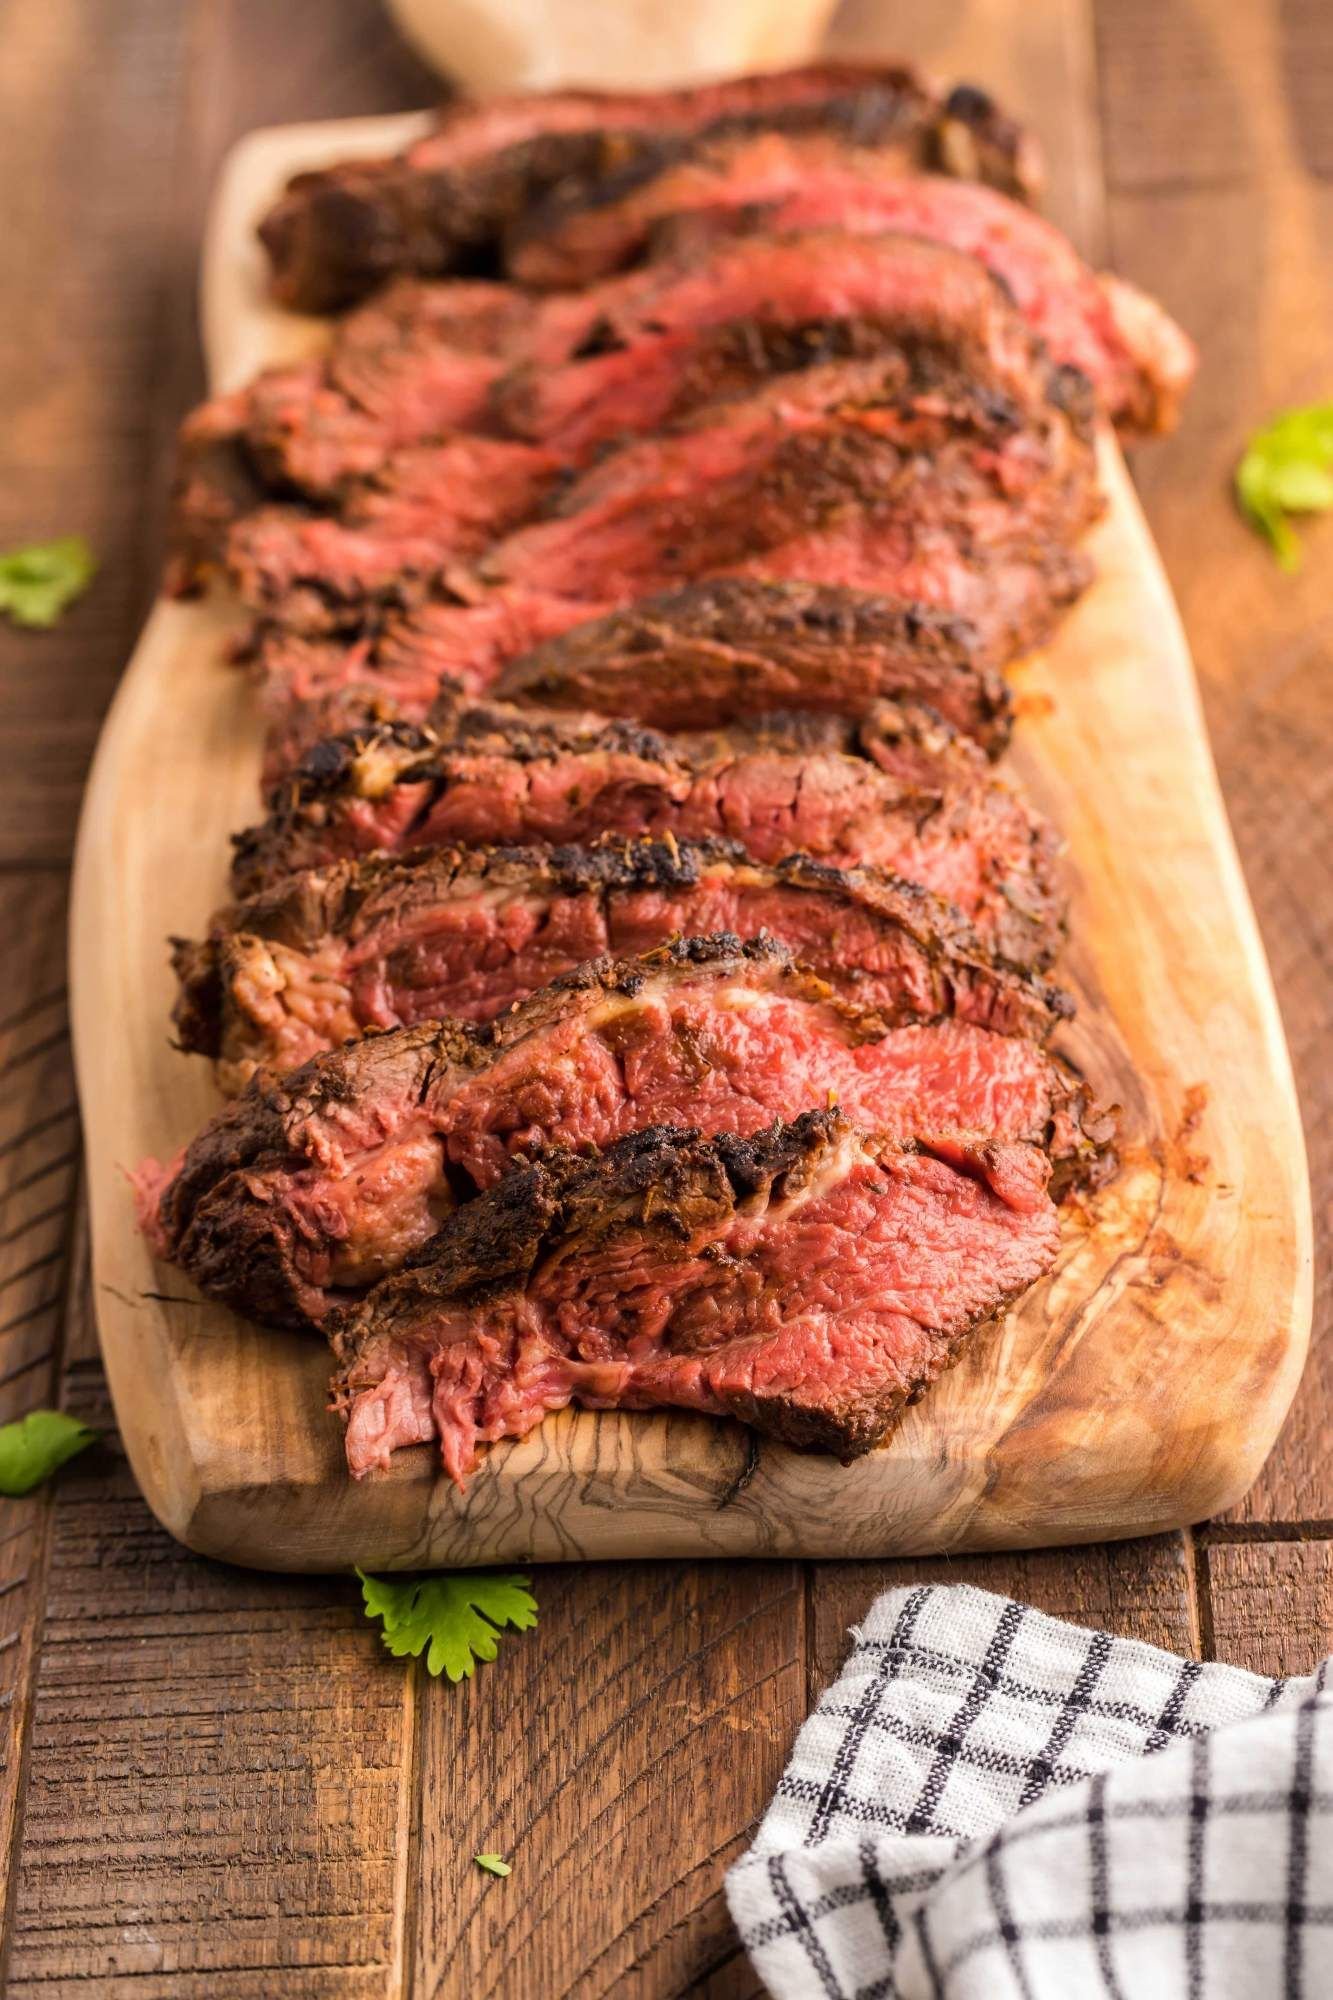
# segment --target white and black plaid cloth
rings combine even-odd
[[[1284,1681],[1180,1659],[1151,1646],[1073,1627],[1000,1597],[962,1586],[893,1590],[874,1603],[844,1670],[805,1725],[753,1847],[727,1877],[729,1906],[754,1967],[777,2000],[1112,2000],[1320,2000],[1333,1994],[1333,1674]]]

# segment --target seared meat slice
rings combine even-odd
[[[873,152],[824,138],[766,134],[702,146],[653,175],[628,174],[620,190],[610,179],[586,192],[573,182],[527,216],[512,245],[510,268],[525,284],[581,286],[622,267],[644,251],[655,229],[666,224],[671,249],[697,244],[714,228],[760,227],[766,231],[834,228],[852,233],[896,231],[942,243],[976,257],[1003,280],[1020,312],[1059,362],[1079,369],[1092,381],[1109,416],[1132,430],[1168,429],[1195,369],[1192,344],[1161,308],[1122,281],[1089,272],[1061,232],[1030,211],[985,187],[929,176],[901,176]]]
[[[881,697],[919,699],[996,757],[1010,740],[1011,698],[997,663],[967,619],[841,586],[721,578],[639,600],[626,610],[586,620],[581,608],[553,599],[493,599],[484,607],[429,606],[353,645],[269,631],[257,642],[255,672],[272,726],[266,781],[272,784],[323,737],[362,728],[377,720],[423,721],[441,699],[440,687],[475,676],[490,676],[518,639],[517,627],[532,613],[531,630],[555,629],[555,640],[540,642],[498,666],[495,695],[525,706],[586,707],[659,727],[706,727],[757,718],[784,707],[862,718]]]
[[[268,820],[238,836],[234,880],[242,895],[296,870],[376,852],[402,853],[418,847],[582,842],[602,835],[737,839],[763,863],[800,851],[841,866],[885,867],[957,905],[997,956],[1026,969],[1048,965],[1063,938],[1063,908],[1053,831],[989,766],[981,753],[928,710],[886,701],[855,728],[830,718],[772,718],[765,728],[669,738],[625,724],[529,717],[522,711],[464,704],[441,714],[444,742],[417,728],[393,724],[319,745],[279,788]]]
[[[1056,611],[1090,574],[1072,545],[1102,508],[1091,447],[1090,408],[1075,379],[1043,370],[1027,379],[1025,402],[998,388],[922,335],[861,361],[825,364],[782,376],[744,401],[713,408],[678,432],[625,444],[565,488],[537,520],[496,542],[468,572],[459,562],[459,516],[472,532],[497,509],[545,491],[557,469],[544,452],[510,443],[461,441],[446,452],[464,465],[464,488],[442,512],[441,548],[432,567],[429,526],[409,508],[409,539],[368,526],[340,553],[332,530],[317,529],[322,586],[286,594],[268,578],[250,603],[291,631],[359,630],[380,601],[396,606],[425,602],[436,583],[473,602],[492,592],[571,600],[599,609],[715,571],[802,578],[887,591],[966,614],[997,650],[1018,650],[1048,630]],[[490,490],[503,475],[514,494]]]
[[[686,134],[822,129],[874,147],[899,171],[924,164],[985,177],[1018,193],[1032,193],[1041,175],[1035,145],[978,90],[962,85],[942,100],[905,66],[829,63],[664,92],[642,93],[557,92],[446,107],[435,130],[395,159],[350,162],[296,177],[260,226],[278,300],[301,311],[328,312],[352,304],[399,271],[433,275],[495,265],[501,237],[538,197],[578,176],[581,188],[630,169],[642,173],[674,155]]]
[[[489,391],[509,365],[536,309],[536,301],[514,286],[461,282],[432,286],[404,283],[387,290],[339,323],[329,353],[265,371],[246,387],[212,398],[186,417],[179,435],[167,587],[179,592],[195,589],[221,560],[227,529],[267,493],[336,503],[378,472],[389,455],[459,429],[483,428]],[[553,300],[543,305],[543,318],[559,322],[560,310]]]
[[[196,1139],[173,1170],[146,1163],[137,1177],[144,1224],[156,1253],[180,1265],[203,1290],[256,1317],[288,1323],[320,1319],[330,1306],[399,1267],[425,1245],[462,1190],[491,1187],[520,1158],[551,1146],[602,1147],[649,1124],[666,1122],[746,1135],[815,1105],[839,1104],[854,1120],[903,1141],[923,1133],[1042,1143],[1052,1157],[1055,1187],[1096,1178],[1105,1170],[1111,1128],[1090,1111],[1082,1081],[1037,1043],[954,1020],[886,1029],[880,1016],[852,1008],[772,942],[723,938],[682,940],[638,959],[584,964],[486,1027],[448,1021],[374,1035],[318,1057],[278,1082],[257,1077]]]
[[[462,1487],[482,1444],[521,1436],[571,1400],[593,1408],[681,1407],[741,1419],[782,1442],[851,1460],[884,1440],[904,1408],[956,1359],[964,1340],[1052,1267],[1058,1244],[1058,1220],[1044,1188],[1045,1160],[1031,1148],[922,1140],[908,1146],[858,1132],[835,1113],[815,1110],[744,1139],[659,1127],[634,1134],[591,1160],[557,1154],[525,1168],[451,1216],[414,1267],[382,1282],[361,1305],[338,1314],[329,1331],[338,1363],[333,1400],[345,1416],[347,1463],[355,1477],[385,1467],[400,1446],[435,1441],[446,1471]]]
[[[913,237],[857,237],[824,230],[793,239],[754,236],[706,242],[692,254],[612,280],[585,293],[536,299],[511,287],[456,281],[431,285],[402,281],[339,323],[329,355],[262,374],[251,386],[204,404],[183,425],[175,527],[179,582],[217,563],[228,524],[266,490],[341,505],[393,455],[457,428],[518,434],[573,458],[614,437],[651,430],[717,399],[747,392],[773,375],[824,360],[874,352],[907,330],[951,346],[967,366],[1020,396],[1035,367],[1032,339],[1001,288],[971,257]]]
[[[551,452],[512,441],[462,435],[436,447],[419,446],[388,461],[375,478],[361,482],[334,519],[299,506],[264,506],[242,516],[226,534],[223,561],[243,602],[262,616],[280,615],[288,630],[320,632],[345,622],[360,623],[374,604],[403,602],[454,563],[480,554],[495,539],[531,518],[562,477],[562,462]]]
[[[537,311],[518,347],[516,363],[491,392],[491,410],[505,431],[580,457],[617,435],[650,433],[711,402],[749,392],[774,375],[809,369],[821,361],[868,357],[888,346],[927,351],[941,368],[949,360],[1026,408],[1045,396],[1051,363],[1000,282],[972,256],[913,235],[852,235],[833,228],[794,235],[756,234],[704,243],[692,253],[592,288],[586,295],[582,327],[572,322],[570,302],[561,296]]]
[[[862,718],[883,697],[920,699],[995,756],[1009,739],[1011,702],[1004,678],[967,621],[914,604],[830,585],[723,578],[640,600],[627,609],[578,625],[507,664],[493,686],[496,698],[551,707],[589,709],[666,729],[711,727],[790,707]]]
[[[345,862],[297,874],[223,912],[203,942],[175,941],[174,963],[182,985],[174,1016],[182,1048],[214,1056],[223,1088],[235,1092],[259,1066],[281,1073],[348,1038],[446,1016],[487,1021],[588,958],[638,954],[681,934],[771,935],[848,999],[892,1024],[952,1017],[1043,1040],[1073,1006],[1061,989],[997,965],[953,907],[881,870],[834,868],[797,856],[767,867],[733,844],[610,840],[591,847],[446,849],[392,860]]]

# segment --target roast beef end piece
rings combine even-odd
[[[393,159],[350,161],[295,177],[259,227],[277,300],[293,310],[326,313],[356,302],[396,271],[438,276],[456,270],[494,268],[504,238],[542,198],[573,183],[584,193],[655,171],[692,133],[745,134],[769,128],[830,131],[862,143],[881,144],[902,162],[984,177],[1022,196],[1035,192],[1042,175],[1037,144],[980,92],[963,85],[941,101],[907,65],[832,62],[664,92],[620,93],[565,91],[447,107],[436,132]]]
[[[748,1140],[774,1118],[790,1119],[810,1105],[838,1104],[853,1121],[905,1141],[924,1133],[962,1136],[972,1148],[1021,1141],[1047,1151],[1062,1185],[1083,1184],[1101,1172],[1109,1146],[1080,1078],[1037,1043],[955,1019],[888,1027],[881,1014],[856,1008],[771,940],[720,935],[679,939],[640,956],[583,963],[483,1028],[449,1020],[377,1034],[317,1057],[279,1081],[258,1079],[196,1138],[147,1219],[156,1246],[212,1295],[261,1317],[314,1322],[418,1254],[459,1198],[494,1186],[522,1162],[555,1147],[600,1149],[649,1124],[676,1123]]]
[[[355,1477],[387,1466],[399,1445],[436,1438],[445,1468],[461,1487],[476,1465],[477,1446],[526,1434],[549,1411],[574,1401],[596,1408],[678,1407],[738,1418],[785,1443],[851,1460],[880,1444],[900,1415],[956,1357],[969,1334],[1003,1310],[1053,1264],[1059,1225],[1043,1186],[1046,1163],[1031,1148],[901,1143],[866,1134],[832,1111],[812,1110],[739,1140],[671,1126],[643,1129],[589,1159],[549,1155],[451,1216],[419,1261],[328,1324],[337,1359],[333,1403],[345,1415],[348,1465]]]
[[[293,311],[328,315],[350,307],[411,261],[398,175],[391,162],[367,162],[297,175],[259,224],[258,234],[270,262],[272,292],[278,303]]]

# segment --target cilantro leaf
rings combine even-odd
[[[487,1872],[498,1877],[508,1877],[512,1872],[512,1866],[498,1854],[490,1853],[480,1853],[473,1856],[474,1863]]]
[[[50,627],[73,599],[85,589],[96,571],[96,561],[86,540],[79,534],[0,553],[0,609],[19,624],[31,627]]]
[[[1301,566],[1300,543],[1286,515],[1333,510],[1333,402],[1287,411],[1253,437],[1236,470],[1235,487],[1240,508],[1250,522],[1270,540],[1280,566],[1290,573]]]
[[[435,1576],[377,1579],[359,1571],[366,1615],[383,1620],[382,1642],[395,1657],[419,1657],[426,1649],[426,1668],[434,1676],[444,1672],[452,1682],[472,1675],[476,1662],[496,1658],[500,1628],[529,1629],[537,1623],[537,1607],[524,1575],[466,1571]]]
[[[0,1428],[0,1494],[11,1498],[27,1493],[96,1439],[97,1433],[66,1413],[41,1409]]]

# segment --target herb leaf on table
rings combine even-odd
[[[73,535],[0,553],[0,612],[7,613],[15,623],[36,628],[50,627],[73,600],[87,587],[96,571],[96,561],[84,536]]]
[[[382,1642],[395,1657],[419,1657],[425,1650],[427,1671],[436,1676],[444,1673],[453,1682],[472,1675],[477,1662],[495,1659],[502,1627],[526,1630],[537,1624],[537,1605],[528,1588],[528,1577],[511,1573],[465,1571],[432,1576],[376,1578],[359,1571],[366,1616],[382,1620]]]
[[[37,1410],[15,1422],[0,1427],[0,1493],[9,1498],[26,1494],[94,1441],[98,1433],[68,1414],[53,1410]]]
[[[512,1866],[499,1855],[494,1853],[480,1853],[473,1856],[474,1863],[485,1871],[497,1877],[508,1877],[512,1872]]]
[[[1300,567],[1301,547],[1287,515],[1333,510],[1333,402],[1286,411],[1251,439],[1234,475],[1238,502],[1248,521],[1269,539],[1281,568],[1291,573]]]

